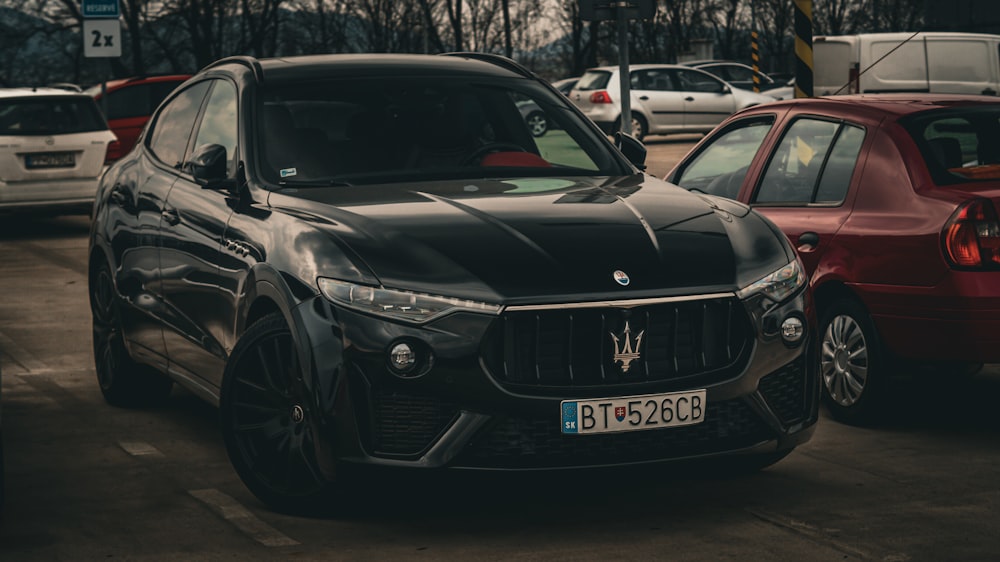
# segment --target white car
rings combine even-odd
[[[774,97],[736,88],[709,73],[682,65],[660,64],[644,64],[630,66],[632,134],[640,140],[648,134],[662,134],[696,132],[707,133],[731,114],[747,107],[775,101]],[[621,111],[619,70],[617,66],[591,68],[584,74],[569,95],[570,100],[608,134],[616,130]]]
[[[58,88],[0,88],[0,212],[42,211],[48,213],[90,213],[96,194],[98,180],[106,167],[105,162],[109,146],[117,141],[91,96]]]

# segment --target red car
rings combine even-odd
[[[110,128],[117,137],[119,143],[117,147],[109,147],[107,161],[114,161],[130,151],[150,116],[160,103],[174,88],[188,79],[191,75],[158,75],[112,80],[105,84],[107,95],[106,106],[102,98],[102,85],[98,84],[84,91],[94,97],[100,107],[105,113]]]
[[[972,372],[980,364],[1000,361],[1000,99],[976,96],[899,94],[800,99],[757,106],[733,115],[708,135],[667,175],[667,179],[686,188],[742,201],[771,219],[793,241],[812,280],[822,336],[821,367],[827,404],[835,418],[852,423],[871,422],[880,412],[890,376],[907,368],[933,366],[937,373]]]

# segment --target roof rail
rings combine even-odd
[[[507,57],[490,53],[472,52],[450,52],[441,54],[444,56],[465,57],[491,63],[495,65],[506,69],[528,78],[537,78],[530,70],[513,60]]]
[[[82,92],[83,90],[79,85],[71,83],[65,82],[59,82],[55,83],[47,84],[47,87],[77,92]]]
[[[257,82],[263,82],[263,70],[258,60],[251,56],[240,55],[222,58],[202,68],[199,72],[225,64],[241,64],[251,69]]]

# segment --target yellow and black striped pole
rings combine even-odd
[[[751,32],[751,54],[753,74],[753,92],[760,93],[759,63],[758,32],[754,28]]]
[[[813,59],[812,36],[812,0],[794,0],[795,13],[794,18],[796,63],[795,68],[795,98],[813,97]]]

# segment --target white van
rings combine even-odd
[[[997,95],[1000,90],[1000,35],[948,32],[922,32],[918,33],[881,33],[838,36],[816,36],[813,41],[814,83],[814,95],[825,95],[857,93],[922,92]]]

